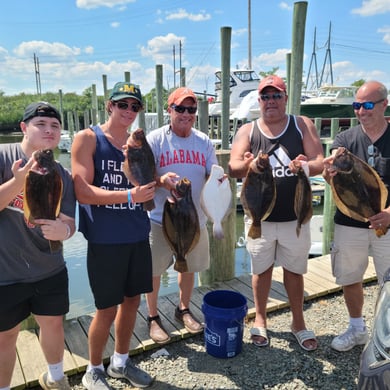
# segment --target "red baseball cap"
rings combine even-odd
[[[270,75],[262,79],[258,87],[258,91],[261,93],[264,88],[268,87],[272,87],[282,92],[286,92],[286,86],[283,80],[283,79],[276,75]]]
[[[187,98],[192,98],[196,104],[197,100],[196,96],[192,90],[186,87],[181,87],[179,88],[178,88],[169,95],[168,100],[168,106],[170,106],[173,104],[179,105]]]

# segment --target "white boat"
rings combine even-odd
[[[353,86],[342,86],[329,85],[320,87],[317,91],[303,94],[306,98],[301,101],[300,113],[311,118],[347,118],[354,117],[354,112],[352,104],[355,100],[356,92],[358,88]],[[257,90],[248,94],[242,101],[238,108],[231,114],[231,119],[245,119],[249,121],[256,119],[260,116],[260,112],[258,100],[258,93]]]
[[[58,148],[61,152],[65,152],[70,153],[71,149],[72,142],[72,138],[70,132],[66,130],[62,130],[61,133],[60,142],[59,140]]]
[[[352,104],[355,100],[356,92],[359,87],[351,86],[346,86],[326,85],[319,88],[316,95],[313,97],[308,98],[301,102],[301,114],[313,118],[319,117],[322,118],[345,118],[354,117],[354,112]]]
[[[233,69],[230,73],[230,115],[239,106],[245,96],[249,94],[252,91],[257,90],[260,80],[259,76],[255,71],[246,69]],[[217,71],[215,74],[216,79],[215,84],[215,93],[216,97],[214,101],[209,104],[209,116],[216,116],[221,115],[222,109],[221,71]]]

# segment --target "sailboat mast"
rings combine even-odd
[[[248,69],[252,70],[252,51],[251,30],[251,0],[248,0]]]

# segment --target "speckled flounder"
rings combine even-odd
[[[336,153],[333,162],[333,168],[337,171],[337,175],[333,176],[330,181],[333,195],[336,205],[342,213],[356,220],[364,222],[368,222],[368,218],[378,213],[385,208],[388,192],[383,182],[375,170],[362,160],[348,151],[345,147],[339,147]],[[387,226],[376,230],[376,235],[379,237],[387,233]]]
[[[25,217],[29,222],[34,224],[36,219],[48,219],[55,220],[59,214],[61,202],[63,185],[61,176],[57,170],[52,150],[39,150],[34,153],[34,158],[36,162],[27,174],[25,179],[24,192],[24,213]],[[60,241],[50,241],[50,246],[52,252],[57,251],[62,248]]]
[[[126,144],[127,157],[124,162],[123,170],[127,178],[133,186],[138,186],[147,184],[155,180],[155,162],[153,153],[150,146],[147,141],[143,130],[139,128],[132,132]],[[155,204],[153,199],[143,203],[144,208],[149,211],[155,208]]]
[[[172,197],[166,200],[164,206],[162,223],[164,235],[171,248],[174,253],[175,260],[174,269],[179,272],[187,272],[188,268],[186,260],[186,256],[199,241],[200,231],[198,215],[192,199],[191,186],[191,181],[184,177],[177,182],[176,189],[171,191]]]
[[[300,234],[301,226],[309,222],[313,214],[312,199],[312,192],[310,183],[309,179],[303,169],[301,165],[300,165],[297,172],[297,181],[295,193],[294,204],[294,211],[296,215],[297,219],[297,223],[296,232],[298,238]]]
[[[252,220],[252,224],[248,232],[248,236],[254,239],[261,237],[261,221],[266,219],[272,211],[276,198],[276,188],[270,163],[268,154],[263,153],[260,151],[257,157],[251,162],[243,184],[240,197],[242,205],[246,213]]]

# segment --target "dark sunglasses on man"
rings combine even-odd
[[[275,100],[281,100],[285,95],[282,93],[273,93],[272,95],[270,94],[261,94],[260,96],[261,100],[265,101],[269,101],[270,99]]]
[[[172,104],[171,107],[172,108],[178,113],[182,114],[183,113],[187,110],[188,113],[191,114],[195,114],[197,110],[197,107],[191,106],[187,106]]]

